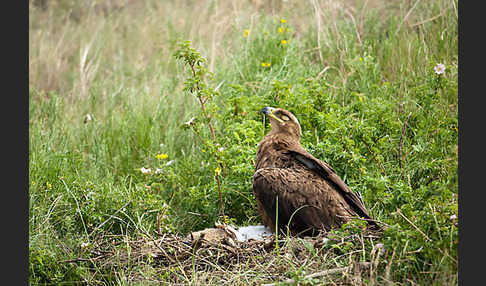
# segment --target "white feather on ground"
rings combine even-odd
[[[269,236],[273,235],[273,232],[268,228],[262,225],[257,225],[253,226],[244,226],[237,229],[236,233],[236,237],[238,241],[245,241],[249,239],[262,240],[263,240],[265,236]]]

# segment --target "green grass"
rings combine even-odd
[[[251,183],[257,145],[267,129],[257,111],[267,105],[291,110],[299,119],[303,131],[302,144],[315,156],[329,163],[354,191],[360,191],[372,216],[390,226],[379,240],[388,249],[369,285],[391,281],[397,284],[457,285],[457,220],[450,217],[457,214],[457,39],[457,1],[404,1],[304,1],[300,3],[272,1],[260,7],[253,1],[199,1],[131,1],[119,10],[104,4],[76,4],[60,0],[50,1],[45,11],[31,4],[29,11],[29,279],[31,284],[56,284],[67,282],[124,285],[133,269],[99,269],[87,262],[77,264],[59,262],[87,256],[80,243],[96,244],[98,238],[113,235],[133,238],[145,233],[154,235],[160,226],[162,232],[184,235],[188,232],[214,226],[214,221],[221,220],[219,194],[221,190],[227,220],[235,225],[259,224]],[[208,69],[202,90],[209,96],[203,113],[196,95],[186,89],[194,77],[189,67],[174,56],[181,47],[179,41],[188,39],[207,61],[203,66]],[[192,273],[194,285],[212,275],[208,273]],[[434,68],[439,62],[447,65],[445,75],[434,74]],[[335,232],[344,237],[354,230],[351,226]],[[352,244],[341,252],[350,253],[363,246]],[[349,253],[335,263],[345,264],[354,255]],[[299,275],[304,270],[288,262],[288,266]],[[206,115],[215,131],[215,138],[211,138]],[[142,174],[141,167],[152,168],[152,174]],[[156,159],[160,153],[169,154],[167,159]],[[92,120],[84,124],[85,114],[91,114]],[[184,124],[194,117],[194,126]],[[262,61],[272,65],[263,68]]]

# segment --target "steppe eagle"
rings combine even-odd
[[[328,164],[314,157],[300,145],[301,127],[296,117],[290,112],[281,108],[265,107],[260,111],[269,117],[271,130],[258,145],[256,160],[256,170],[253,176],[253,190],[264,225],[274,230],[277,219],[279,229],[286,232],[289,225],[290,234],[314,235],[321,231],[327,231],[339,227],[353,218],[364,218],[370,226],[379,227],[369,215],[359,194],[352,191]],[[276,219],[276,211],[278,207],[278,215]]]

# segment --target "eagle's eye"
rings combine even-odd
[[[281,118],[282,120],[287,121],[291,119],[285,115],[282,115]]]

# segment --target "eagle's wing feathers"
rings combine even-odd
[[[371,219],[365,207],[361,197],[357,194],[353,192],[335,172],[330,165],[314,157],[301,146],[293,146],[295,147],[289,148],[288,153],[292,155],[294,158],[303,163],[309,168],[316,172],[323,178],[331,182],[335,185],[337,191],[343,196],[346,201],[351,207],[358,215],[367,219]]]
[[[276,204],[278,196],[278,220],[279,228],[285,229],[288,224],[293,233],[303,232],[314,229],[324,229],[329,230],[334,227],[337,227],[345,221],[335,214],[343,214],[349,216],[351,212],[345,203],[333,196],[328,190],[331,187],[325,182],[308,171],[304,169],[298,170],[287,168],[261,168],[253,175],[253,189],[257,200],[259,210],[263,218],[264,224],[273,229],[276,218]]]

